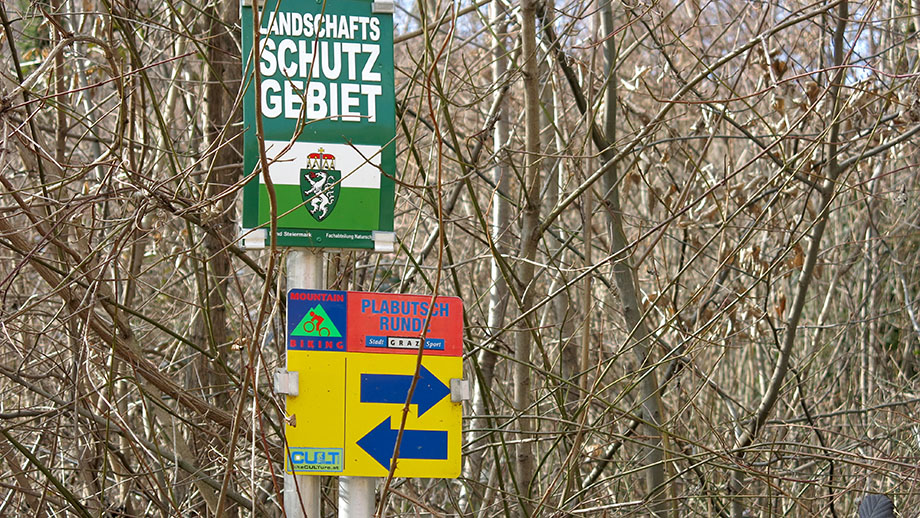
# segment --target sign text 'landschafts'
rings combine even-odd
[[[262,39],[259,63],[260,71],[264,78],[261,85],[261,107],[263,117],[313,120],[324,119],[348,122],[377,122],[377,102],[383,91],[381,74],[374,69],[380,55],[380,20],[372,16],[356,16],[316,13],[283,12],[277,11],[265,16],[260,31],[266,38]]]

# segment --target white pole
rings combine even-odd
[[[371,518],[376,510],[375,494],[376,478],[368,477],[339,477],[339,499],[338,497],[339,518]]]
[[[285,513],[288,518],[320,518],[321,484],[321,476],[292,475],[285,472],[284,481],[284,505]],[[310,249],[290,249],[287,258],[287,288],[314,289],[325,289],[325,282],[323,264],[323,253],[321,249],[314,251]]]

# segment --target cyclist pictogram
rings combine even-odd
[[[327,326],[323,326],[325,318],[317,314],[311,309],[308,314],[310,316],[310,320],[304,320],[303,324],[303,328],[306,333],[310,334],[314,331],[318,332],[319,336],[330,336],[331,332],[330,328]]]
[[[342,334],[322,304],[317,304],[305,312],[295,328],[291,331],[291,336],[301,336],[331,338],[341,338]]]

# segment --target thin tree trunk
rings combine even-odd
[[[647,466],[645,470],[646,491],[650,509],[657,517],[663,518],[667,513],[664,460],[661,424],[662,420],[661,412],[662,406],[657,377],[651,339],[639,301],[636,271],[629,256],[624,253],[629,244],[623,228],[622,211],[619,197],[618,170],[614,165],[604,174],[605,206],[607,214],[607,230],[611,254],[618,258],[613,264],[614,277],[624,318],[641,375],[640,388],[641,405],[645,421],[642,427],[647,446],[644,462]],[[616,41],[613,35],[613,14],[610,0],[601,0],[602,26],[607,37],[604,47],[606,81],[604,130],[606,141],[611,144],[615,136],[616,126],[616,90],[615,71],[617,56]]]
[[[238,20],[238,4],[222,1],[210,4],[208,11],[208,44],[206,70],[204,143],[206,152],[211,155],[208,171],[204,175],[205,194],[213,204],[208,212],[211,220],[203,223],[214,230],[203,235],[203,252],[196,273],[201,307],[193,327],[193,338],[203,350],[212,352],[214,360],[199,352],[190,386],[201,389],[203,397],[210,397],[215,405],[222,408],[231,408],[229,378],[222,366],[228,364],[229,340],[229,328],[227,318],[227,283],[231,270],[230,256],[225,248],[234,240],[234,224],[233,197],[222,195],[238,178],[239,170],[229,166],[240,161],[240,143],[231,125],[237,116],[234,104],[239,85],[241,64],[230,56],[238,55],[230,32]],[[222,510],[225,516],[237,515],[236,504]]]
[[[496,186],[491,201],[492,206],[490,236],[493,243],[493,256],[490,261],[490,282],[487,333],[491,336],[501,333],[505,322],[509,296],[509,291],[502,265],[506,261],[510,245],[510,204],[507,198],[510,184],[509,158],[506,146],[509,138],[508,114],[504,106],[502,85],[506,80],[508,63],[506,7],[501,0],[490,2],[490,21],[494,33],[491,74],[494,87],[493,103],[499,103],[496,111],[493,139],[497,162],[492,170],[492,178]],[[488,429],[486,395],[491,389],[497,357],[490,348],[482,348],[478,354],[479,378],[476,383],[472,405],[473,411],[472,431],[469,435],[469,443],[474,445],[474,450],[467,456],[464,476],[469,479],[483,482],[482,465],[484,452],[478,442],[485,434],[482,430]],[[465,491],[461,498],[461,509],[469,509],[470,504],[475,507],[479,503],[471,501],[471,494]]]
[[[230,166],[240,161],[239,139],[235,139],[230,124],[235,118],[234,101],[239,87],[240,63],[227,59],[234,54],[234,43],[228,31],[235,21],[238,8],[234,3],[230,8],[227,2],[211,4],[207,65],[207,85],[205,95],[206,116],[205,141],[206,150],[212,157],[203,182],[207,187],[206,196],[215,202],[209,212],[211,219],[205,223],[216,232],[206,232],[203,237],[205,253],[200,259],[198,273],[199,297],[202,307],[194,324],[194,336],[202,349],[211,351],[221,363],[226,356],[229,336],[226,310],[227,282],[230,272],[230,257],[225,248],[234,240],[234,224],[233,197],[220,195],[238,179],[239,171]],[[228,380],[225,372],[211,364],[207,357],[200,355],[197,367],[202,387],[215,396],[216,403],[222,406],[229,401],[226,393]]]
[[[521,311],[527,311],[532,307],[535,296],[534,277],[536,252],[539,239],[540,195],[541,178],[540,171],[540,110],[539,71],[536,36],[536,20],[537,2],[533,0],[521,0],[521,27],[525,116],[525,142],[523,200],[521,214],[521,265],[517,268]],[[524,518],[531,515],[534,477],[534,420],[525,416],[534,412],[533,404],[531,356],[533,318],[527,318],[523,323],[524,329],[515,333],[514,352],[515,362],[513,376],[514,408],[518,418],[521,441],[516,448],[515,465],[515,478],[518,485],[520,506],[517,513]]]

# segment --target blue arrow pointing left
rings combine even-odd
[[[371,374],[362,374],[360,386],[360,401],[367,403],[389,403],[404,404],[413,379],[413,375]],[[450,394],[450,389],[425,367],[421,366],[419,379],[410,404],[418,404],[418,415],[421,416],[440,401]]]
[[[399,458],[412,459],[447,459],[448,431],[414,430],[404,430],[400,447]],[[390,470],[390,461],[394,452],[398,431],[391,428],[391,417],[387,418],[359,440],[357,444],[386,469]]]

